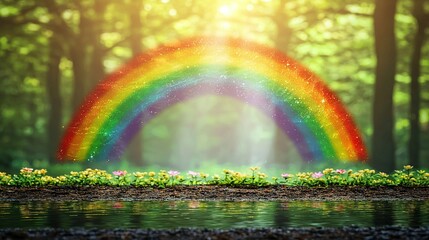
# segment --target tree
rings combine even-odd
[[[54,162],[56,158],[57,147],[59,142],[61,133],[62,111],[62,99],[60,93],[60,72],[59,65],[62,57],[60,52],[57,50],[62,48],[61,47],[55,33],[53,35],[49,40],[49,55],[48,60],[47,81],[46,85],[50,108],[49,109],[49,118],[47,126],[48,140],[48,157],[50,162]]]
[[[274,16],[273,15],[273,20],[275,24],[277,32],[274,39],[275,44],[276,48],[283,52],[287,54],[287,52],[289,45],[290,39],[292,35],[292,31],[288,25],[289,19],[289,17],[285,10],[285,8],[286,0],[281,0]]]
[[[86,83],[88,82],[87,54],[88,40],[88,34],[90,26],[90,21],[84,12],[85,9],[79,1],[77,1],[77,7],[79,14],[78,13],[79,18],[78,23],[77,32],[73,32],[71,26],[65,26],[71,33],[72,41],[69,42],[69,53],[70,59],[73,65],[73,84],[72,107],[73,110],[77,110],[85,96],[87,91]]]
[[[32,0],[16,5],[6,1],[0,1],[0,7],[2,14],[0,14],[0,79],[0,132],[0,167],[6,169],[25,161],[29,162],[34,159],[45,157],[46,128],[39,123],[46,118],[45,98],[41,95],[45,92],[41,85],[46,77],[46,38],[39,31],[38,19],[31,12],[41,9]],[[34,28],[26,28],[30,23]]]
[[[61,40],[65,38],[64,34],[61,30],[62,26],[61,16],[62,12],[59,6],[54,3],[50,3],[48,0],[42,3],[47,9],[51,16],[51,21],[44,26],[52,33],[48,41],[48,50],[47,67],[48,65],[46,80],[46,89],[49,109],[47,129],[47,154],[48,158],[51,163],[55,162],[57,149],[61,134],[61,129],[63,113],[63,106],[61,92],[61,87],[60,78],[61,80],[60,63],[61,59],[64,55],[64,48],[61,43]]]
[[[143,26],[140,13],[142,8],[142,1],[130,1],[129,5],[130,9],[129,16],[131,34],[129,40],[133,56],[136,56],[141,53],[142,49],[142,42],[143,36],[142,32]],[[135,165],[143,165],[143,154],[142,150],[143,138],[141,132],[137,132],[132,142],[129,147],[129,155],[130,161]]]
[[[409,149],[409,163],[418,168],[421,166],[419,161],[420,155],[420,110],[421,92],[421,88],[419,80],[421,72],[421,66],[422,50],[424,42],[426,28],[429,26],[429,14],[425,13],[424,8],[424,0],[413,0],[413,15],[416,21],[417,29],[414,38],[413,49],[410,66],[410,75],[411,79],[410,86],[410,126]]]
[[[101,35],[104,31],[103,26],[105,22],[104,16],[107,6],[106,1],[100,0],[94,0],[92,8],[93,8],[94,13],[92,17],[91,26],[89,33],[90,33],[89,38],[88,36],[89,45],[92,49],[90,61],[90,70],[88,70],[89,79],[88,90],[92,89],[99,81],[103,79],[105,75],[105,71],[103,63],[107,50],[101,42]]]
[[[395,17],[397,0],[375,0],[374,21],[375,50],[377,61],[375,73],[374,97],[373,104],[373,126],[371,163],[377,170],[389,172],[395,170],[395,144],[393,132],[394,126],[393,99],[393,94],[396,70],[396,50],[395,27],[394,17]]]

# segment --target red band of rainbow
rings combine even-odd
[[[159,112],[178,102],[203,93],[229,96],[256,106],[273,119],[295,143],[303,159],[322,161],[337,160],[352,161],[368,159],[366,149],[358,130],[349,114],[334,93],[316,76],[293,60],[276,50],[258,44],[237,39],[201,37],[184,40],[175,44],[161,47],[137,57],[100,83],[90,95],[75,115],[65,133],[59,149],[58,158],[64,160],[105,160],[119,158],[133,134],[152,118],[157,116],[153,113],[154,107]],[[206,90],[195,94],[198,88]]]

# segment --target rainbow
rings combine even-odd
[[[124,150],[134,135],[148,122],[170,106],[197,96],[212,94],[236,99],[257,108],[272,119],[293,142],[303,159],[307,161],[358,161],[367,159],[367,152],[359,132],[351,117],[335,94],[315,75],[292,59],[274,49],[255,43],[233,38],[203,37],[195,37],[158,48],[135,58],[102,81],[86,99],[82,106],[75,114],[65,133],[59,148],[58,155],[59,160],[108,160],[119,159]]]

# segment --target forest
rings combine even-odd
[[[59,142],[74,113],[94,87],[110,73],[140,53],[174,41],[195,36],[225,36],[245,39],[277,49],[299,62],[318,75],[337,94],[352,116],[361,133],[369,154],[368,164],[377,170],[390,172],[407,164],[420,168],[429,168],[429,26],[429,0],[233,0],[122,0],[0,0],[0,170],[16,171],[22,167],[48,167],[58,164],[56,157]],[[230,141],[208,133],[222,129],[231,129],[239,125],[234,114],[238,109],[257,124],[271,124],[256,111],[227,100],[208,97],[194,100],[171,109],[165,114],[155,119],[142,130],[129,146],[126,157],[130,165],[171,167],[176,161],[207,162],[225,159],[251,165],[260,162],[237,159],[267,158],[269,162],[292,162],[295,155],[288,150],[287,139],[280,134],[258,132],[258,128],[241,129]],[[279,138],[269,155],[249,150],[263,138]],[[180,119],[194,126],[192,137],[175,129]],[[210,105],[214,110],[203,116],[195,110]],[[219,112],[227,113],[218,119]]]

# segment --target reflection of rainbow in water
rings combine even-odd
[[[163,46],[137,57],[102,81],[89,96],[74,117],[67,130],[60,146],[58,155],[60,160],[97,160],[118,159],[134,135],[148,122],[170,106],[194,97],[208,94],[231,97],[254,106],[271,118],[289,137],[294,143],[303,159],[310,161],[324,161],[335,160],[354,161],[367,159],[366,149],[353,121],[335,94],[316,76],[293,60],[274,49],[242,40],[210,37],[188,39],[171,45]]]

